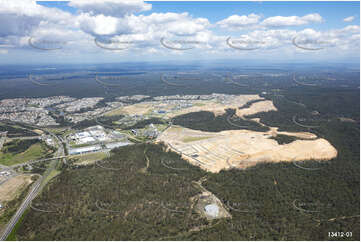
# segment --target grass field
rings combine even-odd
[[[76,155],[69,157],[75,159],[77,159],[76,160],[75,164],[82,165],[89,164],[93,163],[98,160],[101,160],[107,157],[106,153],[102,152],[95,152],[97,153],[93,153],[81,155]]]
[[[0,151],[0,164],[9,166],[12,165],[29,161],[30,160],[38,159],[45,156],[49,151],[40,141],[31,146],[23,152],[20,153],[4,152],[4,150]]]

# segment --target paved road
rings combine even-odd
[[[1,150],[6,139],[6,136],[1,136],[0,139],[0,150]]]
[[[40,185],[43,179],[43,177],[42,176],[37,174],[40,177],[32,187],[30,191],[25,199],[11,219],[7,225],[3,233],[0,238],[0,241],[5,241],[8,236],[9,235],[21,216],[29,205],[32,200],[37,194],[39,190]]]
[[[49,158],[36,160],[18,164],[10,166],[9,168],[13,169],[19,167],[20,167],[24,165],[28,165],[44,161],[48,161],[53,160],[60,159],[68,157],[69,156],[62,155],[64,156],[57,156]]]
[[[9,222],[4,230],[2,235],[0,235],[0,241],[2,241],[6,240],[8,236],[14,228],[26,209],[28,208],[32,201],[42,189],[46,184],[46,182],[44,182],[51,172],[51,171],[55,169],[57,162],[54,160],[55,161],[49,169],[47,169],[43,176],[42,176],[38,174],[35,175],[41,176],[40,177],[32,187],[30,191],[18,209]],[[65,159],[65,158],[63,146],[61,140],[56,135],[49,132],[57,141],[58,145],[58,149],[55,156],[64,157],[60,159],[66,160]],[[58,159],[60,158],[55,158]]]

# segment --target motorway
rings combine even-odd
[[[63,160],[65,163],[65,154],[64,149],[62,143],[62,139],[52,133],[47,132],[56,139],[58,145],[58,149],[55,155],[56,157],[46,160],[53,160],[51,165],[42,176],[38,174],[33,174],[39,176],[39,179],[33,185],[25,199],[20,206],[16,212],[12,217],[8,223],[0,236],[0,241],[5,241],[20,219],[27,208],[28,208],[32,201],[39,193],[46,184],[46,179],[51,173],[55,169],[59,159]],[[31,162],[34,163],[35,161]]]
[[[43,179],[43,178],[41,175],[37,174],[35,174],[39,176],[39,178],[33,186],[28,194],[25,199],[20,206],[7,225],[3,233],[0,238],[1,241],[5,241],[8,236],[9,235],[21,216],[30,204],[37,194],[39,190],[40,185]]]

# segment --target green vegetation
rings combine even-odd
[[[69,158],[74,160],[74,164],[85,163],[91,163],[96,161],[101,160],[107,157],[106,153],[102,152],[98,152],[94,153],[79,155],[74,155]]]
[[[70,167],[53,179],[34,202],[39,204],[44,203],[44,209],[52,209],[49,204],[60,204],[57,215],[30,210],[19,229],[16,237],[21,240],[122,240],[155,240],[167,236],[185,232],[195,227],[208,223],[188,208],[193,204],[190,198],[199,193],[199,189],[192,185],[192,181],[199,179],[206,174],[198,168],[190,165],[180,158],[178,154],[171,152],[165,152],[163,146],[150,144],[140,144],[113,150],[111,157],[104,160],[100,165],[104,167],[116,169],[112,170],[102,168],[96,164],[76,169]],[[161,164],[160,159],[175,163],[171,166],[186,168],[189,170],[172,170]],[[146,156],[149,160],[149,167],[145,174],[139,173],[146,165]],[[180,213],[171,212],[172,210],[184,211]]]
[[[30,140],[14,140],[10,142],[4,144],[3,148],[0,152],[0,164],[7,165],[13,165],[19,163],[28,162],[26,161],[33,160],[43,158],[50,157],[54,150],[53,150],[43,142],[36,139],[32,139]]]
[[[292,142],[298,139],[298,138],[291,136],[280,134],[278,134],[278,135],[274,137],[270,137],[270,139],[273,139],[277,141],[277,143],[282,145],[283,144],[287,144]]]
[[[24,218],[29,211],[31,209],[27,208],[29,209],[26,209],[22,216],[21,216],[11,232],[8,236],[6,240],[7,241],[18,241],[16,234]]]
[[[70,144],[71,148],[78,148],[85,147],[91,145],[90,143],[86,143],[84,144]]]
[[[38,136],[38,134],[34,132],[27,129],[25,129],[15,125],[9,125],[4,123],[0,123],[0,132],[4,132],[7,131],[7,137],[14,138],[12,137],[17,137],[34,136]]]
[[[177,116],[172,119],[173,124],[174,124],[193,129],[204,131],[215,132],[219,132],[225,130],[230,130],[247,129],[257,131],[268,131],[269,129],[253,121],[249,121],[241,119],[235,120],[230,119],[236,111],[233,109],[227,109],[225,114],[217,116],[214,115],[214,113],[205,111],[189,113],[182,115]]]
[[[254,100],[250,101],[243,105],[244,106],[239,107],[239,109],[242,109],[249,108],[252,104],[263,101],[263,99],[257,99],[259,100]]]
[[[151,119],[146,119],[138,122],[134,125],[124,128],[124,129],[130,130],[128,129],[140,129],[144,128],[149,125],[152,124],[163,124],[166,122],[162,119],[158,118],[149,118]]]
[[[60,204],[57,208],[58,213],[42,213],[31,210],[24,216],[23,222],[16,231],[16,239],[21,240],[218,240],[329,240],[328,231],[351,231],[354,237],[337,239],[359,241],[360,237],[360,186],[360,140],[359,117],[359,90],[333,88],[301,87],[289,87],[290,78],[285,78],[284,82],[270,83],[269,89],[282,89],[282,95],[265,94],[266,99],[271,99],[279,111],[265,112],[249,116],[253,118],[259,117],[262,123],[288,131],[308,131],[328,140],[338,150],[338,157],[330,161],[305,161],[296,163],[304,167],[320,168],[317,170],[304,170],[291,163],[266,163],[244,170],[228,170],[215,174],[207,173],[190,165],[173,152],[166,152],[161,145],[141,144],[115,149],[111,156],[100,163],[78,168],[68,165],[63,172],[50,181],[35,202],[45,202],[43,209],[55,209],[50,204]],[[233,219],[216,220],[214,224],[202,219],[191,211],[191,197],[201,192],[191,184],[204,176],[208,179],[202,184],[228,206]],[[194,129],[216,132],[229,129],[239,129],[227,123],[227,114],[233,114],[228,110],[226,115],[215,117],[212,113],[204,112],[192,113],[176,117],[173,123]],[[222,93],[260,93],[264,88],[264,82],[258,79],[250,83],[253,87],[248,89],[222,83],[205,85],[201,82],[187,83],[188,87],[183,89],[186,94],[198,94],[209,93],[213,90]],[[148,94],[156,96],[164,94],[165,90],[161,82],[144,91],[144,83],[139,79],[139,84],[134,82],[126,89],[122,87],[112,90],[114,95]],[[316,128],[305,128],[296,125],[291,119],[296,115],[305,124],[320,126]],[[254,127],[254,123],[241,120],[230,120],[237,125],[251,124],[255,130],[262,127]],[[340,116],[349,117],[357,121],[356,123],[341,122],[336,118]],[[179,88],[166,86],[167,95],[178,94]],[[290,142],[292,137],[276,136],[277,142]],[[294,201],[304,210],[316,210],[316,212],[301,211],[294,207]],[[318,116],[310,113],[315,110],[319,111]],[[149,160],[149,168],[145,169],[147,162],[146,156]],[[111,170],[102,168],[97,165],[115,169]],[[170,169],[163,165],[181,169]],[[173,211],[186,211],[178,213]]]
[[[25,151],[32,145],[39,142],[39,140],[35,139],[25,140],[21,140],[17,139],[19,140],[14,140],[4,144],[2,151],[5,153],[11,153],[14,155],[21,153]]]

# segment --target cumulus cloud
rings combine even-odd
[[[223,28],[229,30],[242,30],[242,35],[232,36],[233,43],[243,47],[260,47],[255,52],[261,54],[279,50],[278,54],[302,51],[292,46],[292,39],[296,36],[301,36],[299,42],[305,39],[305,43],[311,39],[320,39],[332,43],[326,47],[345,50],[355,53],[355,49],[359,49],[360,29],[359,25],[349,25],[343,28],[326,31],[320,31],[309,28],[298,31],[286,28],[290,27],[322,22],[322,18],[319,14],[314,13],[303,16],[275,16],[262,19],[262,15],[251,13],[247,15],[232,15],[212,25],[207,18],[194,17],[188,13],[178,13],[170,12],[145,14],[147,13],[135,14],[135,13],[151,9],[151,5],[139,0],[113,1],[114,0],[99,1],[95,0],[71,2],[70,5],[79,9],[78,13],[74,15],[55,8],[50,8],[39,5],[34,1],[24,0],[2,0],[0,7],[0,48],[4,52],[12,46],[23,48],[28,48],[29,37],[34,37],[38,39],[54,39],[66,43],[62,49],[62,53],[67,52],[73,54],[78,52],[80,56],[90,53],[103,53],[107,56],[110,51],[102,49],[94,44],[94,39],[103,37],[108,38],[115,42],[127,41],[132,42],[129,49],[110,53],[124,55],[128,52],[133,54],[137,53],[145,55],[155,53],[160,56],[165,56],[174,52],[179,54],[180,52],[170,50],[161,46],[160,39],[165,38],[170,42],[177,40],[187,40],[202,43],[194,47],[203,50],[198,52],[205,54],[233,55],[240,52],[228,47],[226,40],[230,35],[221,35],[216,32],[213,27]],[[10,53],[14,53],[12,47]],[[281,29],[276,27],[286,27]]]
[[[77,0],[75,1],[71,1],[68,5],[77,8],[80,12],[87,13],[94,15],[101,15],[118,17],[122,17],[126,15],[138,12],[150,10],[152,7],[152,5],[144,2],[143,0]]]
[[[258,24],[261,17],[260,15],[257,15],[253,13],[252,14],[239,16],[240,15],[233,15],[229,17],[218,22],[216,23],[222,28],[227,28],[225,29],[235,30],[244,28],[256,25],[257,24]]]
[[[99,15],[93,16],[88,13],[83,13],[78,16],[75,19],[76,26],[80,28],[83,31],[94,36],[101,35],[112,35],[122,33],[130,33],[131,29],[127,20],[110,16]]]
[[[345,22],[352,22],[355,18],[355,16],[350,16],[345,18],[342,20]]]
[[[312,23],[319,23],[323,20],[321,16],[317,13],[312,13],[314,14],[309,14],[302,17],[296,16],[277,16],[266,18],[266,19],[262,21],[261,25],[268,27],[278,27],[293,26],[297,26],[304,25]]]
[[[39,5],[34,1],[24,0],[15,1],[7,0],[2,0],[0,7],[0,36],[8,36],[12,35],[21,36],[27,35],[42,24],[52,23],[65,24],[69,23],[71,19],[71,14],[62,11],[55,8],[47,8],[43,6]]]

